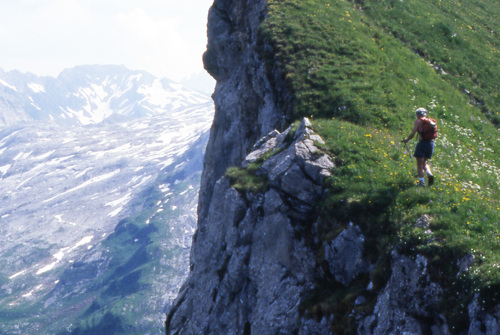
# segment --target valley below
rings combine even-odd
[[[114,118],[112,113],[105,117],[94,114],[95,123],[61,122],[54,120],[29,120],[3,126],[0,131],[0,237],[0,334],[15,334],[37,333],[44,334],[87,333],[100,334],[113,329],[140,334],[157,334],[162,328],[166,306],[175,296],[187,274],[191,239],[196,227],[197,202],[203,154],[213,115],[213,102],[208,98],[182,87],[183,93],[191,93],[187,103],[178,100],[168,105],[164,103],[171,92],[160,90],[157,81],[139,86],[133,93],[156,90],[156,94],[149,95],[147,108],[155,112],[145,116],[134,114]],[[101,94],[102,105],[109,104],[111,94]],[[85,106],[99,106],[95,101]],[[93,115],[82,109],[82,114]]]

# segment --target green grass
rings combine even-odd
[[[249,192],[254,193],[265,190],[267,187],[267,180],[263,177],[255,175],[256,170],[251,168],[244,169],[236,167],[229,167],[226,172],[225,176],[229,179],[231,186],[232,187],[241,192]]]
[[[240,192],[245,192],[256,193],[265,191],[268,187],[268,181],[266,176],[260,175],[257,174],[259,168],[268,158],[281,152],[281,149],[271,149],[253,162],[249,163],[245,168],[235,167],[229,167],[224,175],[229,180],[231,187]],[[298,123],[293,124],[288,137],[284,141],[291,143],[293,135],[298,127]]]
[[[379,26],[390,33],[435,66],[442,69],[448,74],[441,76],[444,80],[448,81],[463,92],[467,90],[470,101],[499,126],[500,82],[499,70],[500,58],[498,50],[500,21],[498,15],[500,7],[498,1],[471,1],[441,0],[439,1],[365,1],[363,9],[367,16]]]
[[[324,148],[336,157],[338,167],[327,182],[329,193],[319,207],[322,220],[322,239],[327,240],[333,238],[339,227],[351,221],[361,226],[366,235],[372,261],[384,256],[396,245],[409,255],[425,254],[431,262],[433,278],[447,288],[442,308],[455,332],[465,327],[462,316],[473,295],[479,292],[484,309],[500,303],[500,214],[499,123],[500,59],[498,50],[500,6],[497,1],[459,1],[449,0],[411,1],[377,1],[269,0],[269,15],[260,32],[261,43],[273,46],[273,50],[262,48],[269,69],[279,70],[294,98],[293,103],[286,112],[291,122],[307,115],[326,141]],[[418,107],[427,107],[431,117],[438,119],[439,133],[432,165],[436,180],[434,187],[416,188],[416,163],[400,140],[409,134],[415,119],[414,110]],[[473,254],[477,262],[457,279],[456,261],[468,254]],[[415,221],[424,214],[429,216],[432,235],[414,226]],[[409,144],[410,150],[414,149],[414,142]]]
[[[429,104],[433,96],[444,104],[452,103],[442,99],[448,95],[434,90],[436,81],[448,82],[460,96],[473,102],[488,116],[498,124],[500,79],[499,72],[500,57],[498,51],[498,29],[491,31],[489,27],[495,28],[499,24],[493,19],[489,20],[494,26],[481,24],[499,12],[499,5],[492,1],[469,1],[482,7],[487,3],[489,12],[482,12],[483,18],[473,14],[463,18],[460,1],[429,1],[423,4],[419,1],[366,1],[366,8],[359,10],[360,6],[348,1],[293,1],[269,1],[270,16],[261,30],[261,38],[275,48],[267,55],[270,60],[270,66],[279,66],[290,90],[296,97],[294,109],[290,113],[293,118],[299,115],[328,116],[338,116],[360,123],[366,123],[379,118],[393,123],[404,118],[405,112],[413,107]],[[452,42],[447,41],[447,35],[442,32],[452,30]],[[421,19],[430,12],[433,19]],[[458,44],[453,42],[458,39],[464,42]],[[428,62],[440,68],[435,70]],[[442,75],[441,67],[448,74]]]

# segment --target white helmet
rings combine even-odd
[[[427,113],[427,110],[424,108],[419,108],[415,111],[417,116],[421,117],[425,117]]]

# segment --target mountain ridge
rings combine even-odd
[[[189,104],[205,102],[211,104],[210,98],[183,85],[164,78],[158,78],[144,71],[132,71],[123,66],[113,65],[84,65],[64,70],[56,78],[50,77],[39,77],[30,73],[22,73],[18,71],[4,72],[0,70],[0,102],[2,106],[0,117],[0,127],[10,125],[16,122],[33,120],[44,121],[53,120],[63,124],[72,125],[85,125],[106,122],[122,121],[157,115],[189,106]]]

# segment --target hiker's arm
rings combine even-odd
[[[418,120],[416,120],[414,124],[413,130],[412,131],[408,137],[403,139],[403,142],[406,143],[412,139],[415,135],[417,133],[418,127]]]

